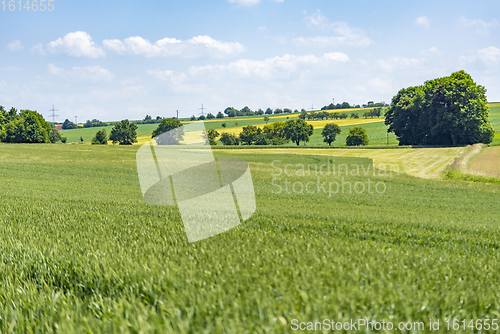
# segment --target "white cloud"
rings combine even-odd
[[[496,47],[491,46],[486,48],[482,49],[477,52],[477,57],[481,60],[485,62],[492,62],[497,63],[500,59],[500,49]]]
[[[50,52],[55,53],[64,53],[72,56],[79,57],[84,57],[95,58],[104,57],[106,54],[101,48],[97,47],[88,33],[81,31],[75,31],[77,32],[68,33],[63,37],[51,42],[47,44],[47,48]]]
[[[430,47],[428,50],[430,53],[435,54],[439,52],[439,49],[436,47]]]
[[[378,66],[383,70],[387,72],[392,72],[396,70],[413,69],[420,68],[429,61],[425,58],[414,58],[396,57],[392,57],[387,59],[379,59],[377,62]]]
[[[267,33],[268,31],[266,26],[261,26],[257,28],[257,31],[260,33]]]
[[[431,23],[429,19],[425,16],[419,16],[415,21],[415,25],[423,27],[427,29],[431,28],[430,27],[430,23]]]
[[[64,77],[72,79],[89,79],[95,81],[109,81],[113,79],[114,75],[108,70],[99,66],[74,67],[70,70],[66,70],[57,67],[53,64],[48,64],[47,67],[50,73],[55,76]]]
[[[325,53],[323,56],[325,59],[330,60],[345,62],[350,61],[349,57],[345,54],[340,52],[335,52],[331,53]]]
[[[483,49],[478,50],[475,54],[467,56],[461,56],[459,59],[461,66],[470,65],[470,64],[478,66],[477,68],[486,70],[490,70],[497,67],[500,63],[500,49],[496,47],[490,46]]]
[[[305,17],[305,20],[309,28],[315,30],[320,30],[327,31],[332,29],[332,23],[325,17],[327,16],[322,15],[319,9],[316,13]],[[303,13],[307,14],[307,11]]]
[[[464,27],[469,28],[475,28],[475,31],[482,34],[487,34],[489,30],[500,26],[500,23],[495,19],[489,22],[486,22],[480,19],[474,20],[467,19],[464,15],[459,18],[459,21]]]
[[[46,55],[45,50],[44,52],[43,44],[39,43],[41,44],[38,44],[34,46],[30,49],[30,52],[34,52],[38,53],[42,55]]]
[[[346,22],[330,22],[319,10],[317,13],[310,15],[305,18],[308,27],[313,30],[330,31],[336,34],[333,36],[297,37],[293,41],[296,45],[303,46],[313,46],[326,47],[344,44],[354,46],[367,46],[373,43],[371,39],[367,37],[361,29],[350,27]]]
[[[246,50],[239,42],[225,42],[216,40],[203,34],[184,41],[173,38],[164,38],[153,43],[139,36],[131,37],[127,38],[122,41],[117,39],[107,40],[103,40],[103,45],[107,48],[121,54],[129,54],[142,55],[147,57],[168,56],[179,56],[187,58],[197,58],[206,55],[210,55],[216,57],[222,57],[234,55]]]
[[[146,72],[150,75],[154,76],[156,79],[164,81],[168,81],[172,84],[174,85],[178,85],[182,83],[186,77],[187,76],[183,73],[176,74],[171,70],[167,70],[163,71],[159,70],[149,70]]]
[[[189,73],[193,76],[197,76],[206,73],[220,74],[227,72],[234,73],[243,77],[259,77],[268,80],[283,78],[288,78],[294,73],[298,72],[304,68],[310,66],[317,65],[326,67],[333,62],[345,62],[349,61],[349,57],[345,54],[338,52],[326,53],[321,58],[311,54],[299,56],[291,55],[287,54],[281,57],[277,56],[272,58],[268,58],[260,61],[247,59],[241,59],[226,65],[218,65],[196,66],[190,68]]]
[[[19,51],[23,49],[24,49],[24,47],[21,42],[20,40],[17,40],[13,42],[8,44],[7,46],[9,50],[14,52]]]

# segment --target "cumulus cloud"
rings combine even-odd
[[[47,50],[52,53],[62,53],[70,55],[76,57],[83,57],[96,58],[103,57],[107,54],[99,47],[97,47],[88,33],[81,31],[75,31],[77,32],[68,33],[63,37],[51,42],[47,44]]]
[[[42,55],[46,55],[45,51],[44,50],[43,44],[39,43],[41,44],[38,44],[34,46],[30,49],[30,52],[33,52],[38,53]]]
[[[477,57],[481,60],[485,62],[492,62],[497,63],[500,59],[500,49],[496,47],[491,46],[486,48],[478,50],[477,55]]]
[[[461,66],[471,65],[476,66],[480,69],[486,70],[490,70],[494,68],[497,68],[500,63],[500,48],[495,47],[490,45],[489,47],[479,50],[474,54],[466,56],[461,56],[459,59]]]
[[[127,38],[122,41],[117,39],[108,40],[104,40],[103,45],[107,48],[121,54],[129,54],[142,55],[147,57],[168,56],[179,56],[187,58],[197,58],[204,55],[208,55],[216,57],[224,57],[238,54],[246,50],[239,42],[229,42],[219,41],[205,35],[200,35],[184,41],[174,38],[164,38],[153,43],[139,36],[131,37]]]
[[[318,30],[326,32],[333,32],[335,35],[324,36],[326,35],[311,37],[296,37],[293,41],[296,45],[303,46],[315,46],[326,47],[344,44],[354,46],[367,46],[373,43],[372,40],[365,35],[362,29],[354,28],[350,27],[346,22],[331,22],[319,11],[314,14],[306,16],[305,20],[308,27],[313,30]]]
[[[21,42],[20,40],[17,40],[13,42],[8,44],[7,47],[9,50],[14,52],[19,51],[23,49],[24,49],[24,47]]]
[[[147,73],[152,76],[159,80],[166,81],[168,81],[174,85],[178,85],[182,83],[184,80],[186,76],[184,73],[175,73],[171,70],[148,70]]]
[[[75,67],[74,66],[71,70],[67,70],[57,67],[53,64],[48,64],[47,67],[48,71],[53,75],[61,77],[69,78],[74,79],[88,79],[96,81],[109,81],[113,79],[114,75],[108,70],[99,66]]]
[[[486,22],[480,19],[472,20],[468,19],[464,16],[459,17],[459,22],[466,28],[475,28],[475,31],[482,34],[486,34],[490,31],[489,30],[500,26],[500,23],[495,19],[489,22]]]
[[[240,59],[227,65],[218,65],[196,66],[190,68],[189,73],[194,76],[206,73],[210,73],[217,74],[230,72],[243,77],[259,77],[267,80],[281,78],[288,78],[293,74],[308,66],[327,66],[333,62],[349,62],[348,55],[338,52],[326,53],[321,58],[311,54],[307,55],[298,56],[287,54],[282,57],[278,56],[261,60]]]
[[[415,21],[415,25],[429,29],[430,27],[431,22],[430,21],[426,16],[419,16]]]

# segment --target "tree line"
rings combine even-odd
[[[216,130],[208,130],[207,134],[211,145],[217,145],[216,139],[220,136],[220,140],[223,145],[283,145],[291,141],[299,147],[300,142],[307,143],[313,133],[313,126],[302,119],[266,124],[263,128],[252,125],[249,125],[242,128],[242,132],[238,135],[226,132],[221,134]],[[366,131],[359,127],[355,127],[349,130],[349,134],[346,138],[346,145],[351,146],[368,145],[369,141]],[[323,141],[331,145],[335,140],[337,135],[341,133],[341,129],[336,123],[327,123],[321,133]]]
[[[34,111],[26,109],[20,110],[19,111],[13,107],[8,111],[2,106],[0,106],[0,141],[7,143],[55,143],[59,141],[66,142],[66,138],[63,138],[55,128],[53,124],[46,122],[42,115]]]

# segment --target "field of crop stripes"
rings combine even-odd
[[[320,321],[324,318],[346,321],[359,318],[392,321],[426,321],[430,318],[500,318],[500,269],[498,265],[500,241],[500,189],[498,185],[422,179],[404,175],[338,175],[334,177],[303,173],[301,166],[328,164],[327,156],[286,154],[264,151],[251,154],[216,151],[218,157],[239,157],[249,161],[257,198],[257,211],[246,223],[224,234],[188,245],[177,208],[152,206],[143,202],[135,168],[135,147],[96,147],[81,145],[0,145],[0,310],[0,332],[75,332],[276,333],[289,333],[291,320]],[[299,192],[300,186],[285,192],[285,181],[295,184],[316,183],[319,176],[321,182],[338,182],[385,183],[384,193],[350,192],[330,194],[315,186],[313,193]],[[336,163],[371,168],[372,159],[335,156]]]

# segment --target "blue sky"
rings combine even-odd
[[[59,121],[77,116],[80,123],[93,118],[102,120],[141,119],[146,115],[172,117],[178,108],[181,117],[197,115],[202,104],[214,114],[230,106],[240,109],[248,105],[252,110],[270,108],[315,109],[335,101],[362,104],[370,100],[389,102],[400,88],[418,84],[462,69],[470,73],[476,82],[486,87],[489,101],[500,101],[500,1],[372,1],[272,0],[162,1],[52,1],[53,11],[26,11],[24,0],[21,12],[16,1],[16,11],[9,11],[7,0],[5,12],[0,2],[0,106],[38,110],[48,119],[53,103],[58,111]]]

